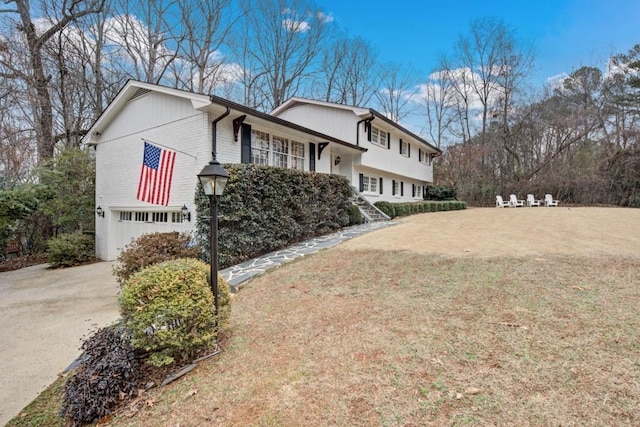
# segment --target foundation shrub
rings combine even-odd
[[[92,234],[72,233],[67,234],[62,234],[49,240],[48,245],[48,261],[54,268],[72,266],[88,262],[95,259],[94,252],[94,238]]]
[[[394,204],[384,201],[380,201],[374,203],[375,206],[391,218],[394,218],[396,215]]]
[[[349,225],[355,225],[362,224],[363,222],[363,216],[358,206],[351,204],[348,209]]]
[[[177,259],[149,266],[129,278],[123,286],[119,301],[124,324],[131,333],[131,342],[134,348],[151,353],[148,362],[156,366],[168,365],[177,360],[184,361],[194,356],[197,351],[213,345],[216,340],[214,298],[209,286],[209,266],[201,261],[193,259]],[[218,283],[220,299],[219,327],[224,327],[228,321],[230,310],[230,292],[228,283],[218,276]]]
[[[83,425],[96,422],[100,419],[108,415],[119,405],[136,396],[142,377],[142,369],[134,349],[128,341],[128,332],[119,323],[105,328],[100,329],[87,339],[82,346],[83,354],[78,365],[65,383],[63,390],[62,402],[60,416],[72,421],[71,425]]]
[[[425,200],[442,201],[453,200],[457,200],[457,192],[456,188],[452,186],[442,185],[427,185],[425,193]]]
[[[312,173],[289,169],[243,164],[224,165],[230,177],[223,195],[219,199],[219,216],[218,251],[220,268],[224,268],[307,239],[334,231],[350,224],[349,209],[352,191],[346,178],[335,175]],[[197,208],[196,238],[201,248],[201,258],[209,261],[209,201],[198,182],[196,189],[195,201]]]
[[[190,235],[186,233],[171,232],[165,233],[156,232],[143,235],[134,240],[119,254],[116,264],[113,269],[113,273],[120,286],[124,285],[125,281],[135,273],[150,265],[155,264],[174,259],[183,258],[197,258],[200,250],[194,246],[193,241]]]

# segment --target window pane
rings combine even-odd
[[[288,167],[288,139],[276,136],[273,136],[273,166],[277,167],[281,167],[285,168]]]
[[[291,141],[291,167],[294,169],[304,170],[305,147],[304,144],[296,141]]]
[[[252,163],[260,165],[269,165],[269,134],[260,131],[252,130],[251,136],[252,156]]]

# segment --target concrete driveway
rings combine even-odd
[[[40,265],[9,272],[0,272],[0,426],[4,425],[51,383],[81,353],[80,349],[83,339],[98,328],[110,324],[119,318],[117,299],[119,288],[111,272],[113,262],[101,262],[93,264],[65,269],[48,270],[46,265]]]

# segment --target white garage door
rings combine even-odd
[[[182,216],[180,212],[156,212],[134,211],[120,211],[115,213],[118,219],[116,227],[115,239],[116,247],[118,253],[133,240],[141,235],[156,232],[183,231]]]

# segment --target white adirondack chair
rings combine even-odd
[[[527,197],[527,206],[531,207],[540,206],[540,201],[536,200],[533,194],[528,194]]]
[[[501,208],[510,207],[509,203],[504,201],[500,195],[497,195],[496,198],[496,206],[497,208]]]
[[[559,200],[554,200],[551,194],[545,194],[544,204],[548,207],[557,207],[559,202],[557,201]]]
[[[524,200],[518,200],[515,194],[512,194],[511,193],[509,202],[510,206],[515,207],[523,207],[524,205]]]

